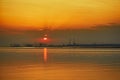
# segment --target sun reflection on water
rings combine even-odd
[[[44,48],[44,61],[46,64],[47,60],[47,48]]]

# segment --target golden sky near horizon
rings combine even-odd
[[[20,29],[39,29],[44,27],[45,26],[50,26],[55,29],[58,28],[58,29],[63,28],[78,28],[89,27],[95,25],[113,23],[120,23],[120,0],[0,0],[0,15],[1,19],[0,22],[1,26],[6,27]],[[72,27],[75,26],[77,27]]]

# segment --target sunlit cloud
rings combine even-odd
[[[73,0],[75,1],[71,0],[2,0],[0,1],[1,9],[1,13],[0,15],[1,19],[0,23],[3,27],[4,26],[21,30],[28,30],[35,29],[39,30],[45,26],[45,25],[50,26],[54,29],[75,28],[75,29],[82,28],[86,28],[90,27],[94,25],[104,24],[111,23],[120,23],[120,9],[119,11],[120,4],[119,6],[120,1],[118,0]],[[75,27],[72,27],[73,26]]]

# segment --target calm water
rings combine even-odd
[[[55,49],[45,48],[38,49],[32,48],[0,48],[0,80],[120,80],[120,49],[91,49],[85,48],[87,49],[69,48],[53,48]]]

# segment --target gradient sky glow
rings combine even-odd
[[[47,44],[67,44],[71,41],[75,40],[76,43],[81,44],[92,44],[96,43],[109,44],[120,44],[120,36],[119,38],[120,30],[120,0],[0,0],[0,46],[9,46],[10,44],[14,44],[19,43],[23,45],[27,43],[32,43],[30,44],[38,43],[42,43],[47,41]],[[48,40],[43,40],[45,36],[43,35],[47,34],[48,36],[47,35]]]
[[[51,26],[54,29],[61,29],[71,28],[69,29],[76,28],[87,28],[94,25],[104,24],[113,23],[120,23],[120,0],[0,0],[0,7],[1,11],[0,16],[1,18],[0,23],[1,27],[11,28],[24,30],[35,29],[40,29],[47,25],[47,26]]]

